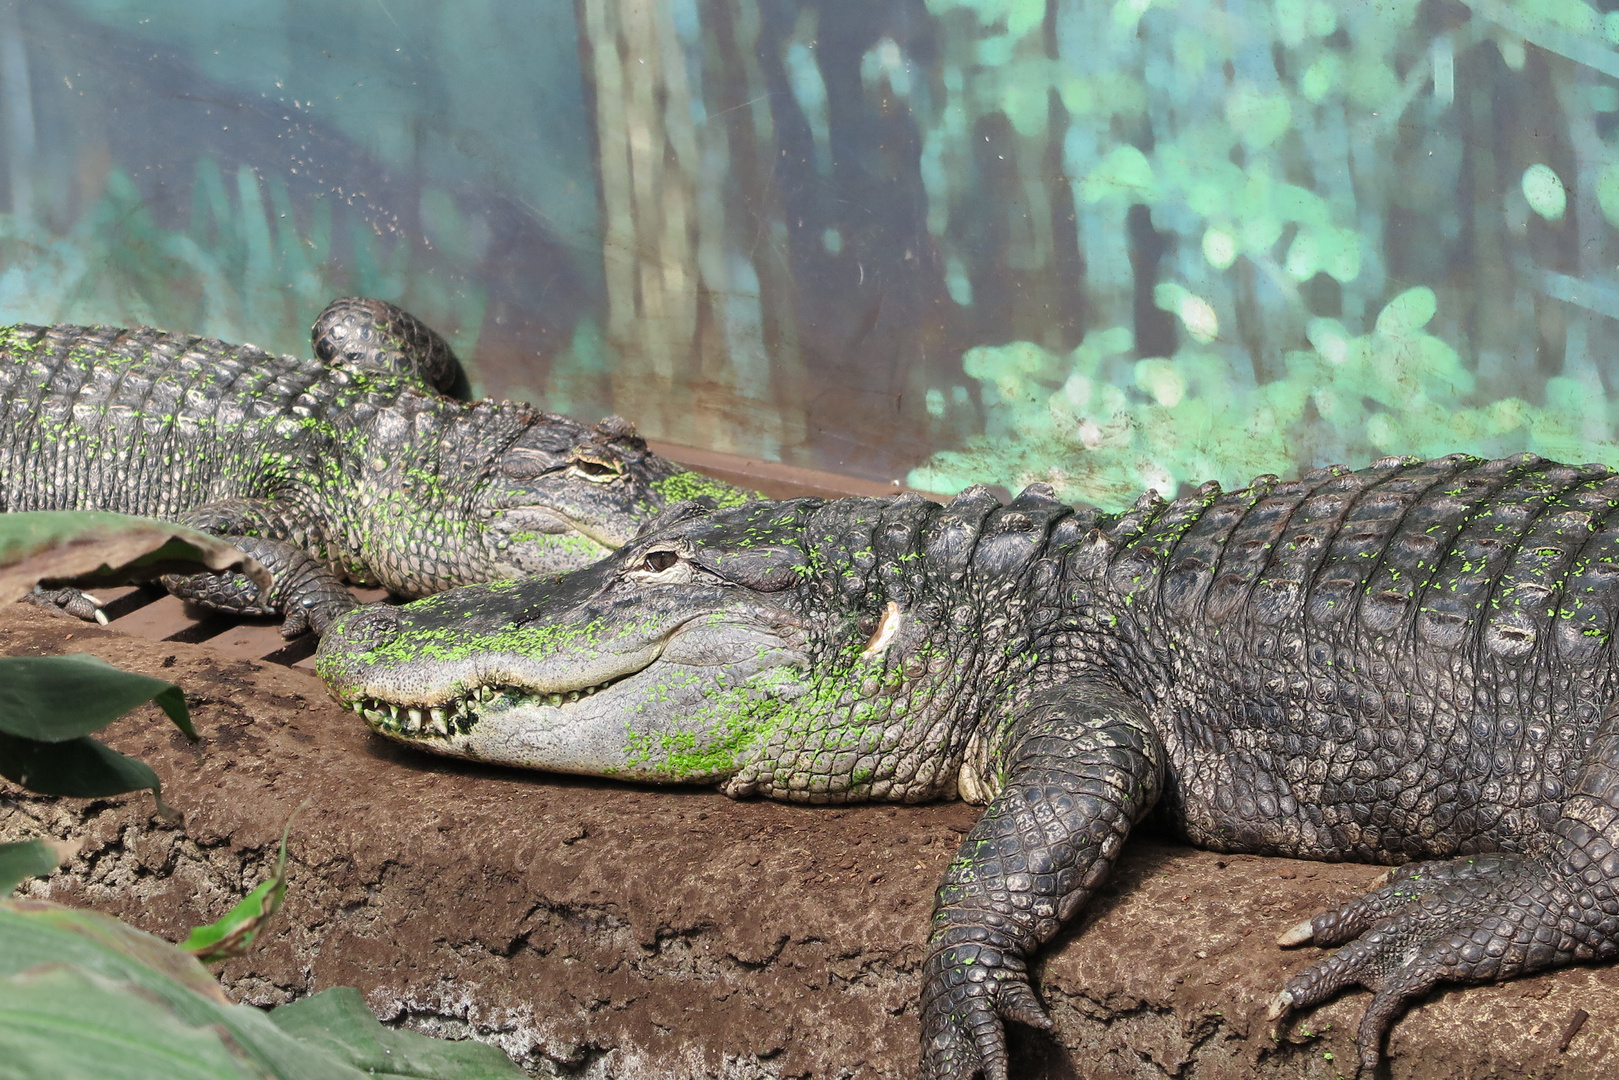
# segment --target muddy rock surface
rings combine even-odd
[[[44,833],[83,840],[79,857],[24,893],[104,910],[171,940],[220,915],[267,873],[285,819],[296,807],[287,905],[256,951],[222,966],[221,979],[240,1000],[271,1006],[334,985],[357,985],[381,1018],[423,1031],[495,1042],[533,1074],[609,1080],[784,1077],[899,1079],[915,1075],[918,978],[933,888],[978,809],[961,804],[829,808],[732,801],[709,789],[657,789],[492,768],[419,754],[387,743],[329,701],[311,674],[212,655],[206,646],[138,640],[17,606],[0,613],[0,654],[84,652],[182,685],[203,740],[192,746],[149,705],[107,729],[111,744],[152,764],[184,828],[155,819],[149,794],[93,801],[35,798],[0,780],[0,841]],[[1135,836],[1110,884],[1035,966],[1036,982],[1057,1023],[1052,1036],[1013,1027],[1015,1078],[1329,1078],[1353,1074],[1352,1034],[1368,995],[1359,991],[1297,1019],[1274,1038],[1263,1011],[1286,977],[1318,954],[1275,947],[1281,930],[1363,888],[1381,869],[1202,853],[1157,836]],[[1619,967],[1590,967],[1486,987],[1447,989],[1419,1003],[1394,1029],[1382,1075],[1389,1078],[1611,1077],[1619,1048]]]

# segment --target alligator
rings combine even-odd
[[[1619,952],[1619,673],[1612,636],[1619,609],[1619,473],[1521,456],[1494,462],[1457,454],[1431,461],[1389,457],[1357,472],[1339,466],[1224,493],[1214,482],[1167,504],[1152,491],[1119,516],[1066,506],[1037,484],[1004,505],[980,486],[941,506],[915,496],[761,503],[720,511],[687,503],[671,507],[613,556],[585,570],[460,589],[401,607],[347,612],[321,641],[316,667],[335,697],[384,735],[430,751],[520,766],[655,782],[719,783],[725,793],[817,803],[958,798],[986,805],[937,889],[920,1002],[924,1078],[1007,1077],[1004,1020],[1051,1026],[1027,974],[1030,959],[1099,887],[1133,825],[1152,812],[1193,843],[1216,851],[1396,864],[1384,885],[1283,932],[1279,944],[1338,947],[1288,980],[1270,1009],[1275,1022],[1358,984],[1374,991],[1356,1035],[1362,1067],[1376,1066],[1386,1033],[1410,1000],[1440,982],[1489,982]]]
[[[407,314],[379,301],[350,298],[334,303],[314,326],[316,359],[274,356],[255,347],[143,328],[17,325],[0,329],[0,510],[97,509],[174,520],[226,536],[271,569],[274,579],[267,596],[238,575],[164,579],[177,595],[238,615],[282,615],[284,635],[323,630],[334,616],[356,605],[343,579],[412,599],[459,585],[588,565],[624,541],[670,500],[701,495],[732,503],[747,495],[652,454],[630,424],[613,416],[591,427],[519,402],[457,401],[438,391],[465,381],[447,344]],[[82,594],[66,590],[44,595],[82,617],[94,613]]]

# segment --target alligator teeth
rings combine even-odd
[[[549,701],[552,706],[560,706],[563,702],[563,696],[559,693],[553,693],[549,695]]]
[[[440,708],[435,708],[429,711],[431,719],[429,729],[432,733],[442,736],[449,736],[449,727],[446,712]]]
[[[571,703],[578,701],[581,695],[578,691],[570,691],[565,696],[567,701]]]

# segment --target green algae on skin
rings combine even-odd
[[[725,509],[744,505],[760,498],[757,493],[736,487],[695,472],[686,471],[652,482],[649,486],[669,503],[702,498],[712,498],[720,509]]]
[[[709,702],[686,721],[691,726],[675,731],[637,732],[627,723],[624,770],[610,770],[610,774],[629,772],[658,779],[686,783],[711,783],[736,774],[774,727],[773,718],[779,703],[770,699],[769,685],[791,677],[778,670],[766,671],[746,685],[704,695]]]

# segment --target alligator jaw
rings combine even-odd
[[[591,696],[620,680],[614,679],[607,682],[564,692],[531,692],[508,685],[484,685],[467,688],[446,702],[433,706],[402,704],[371,697],[358,697],[349,702],[348,707],[381,734],[404,739],[447,739],[455,735],[469,733],[479,722],[486,710],[524,700],[536,705],[548,704],[554,707],[561,707]]]
[[[654,657],[648,664],[588,686],[562,690],[546,690],[515,685],[509,680],[492,683],[455,687],[450,697],[431,705],[421,702],[400,702],[364,695],[344,699],[344,704],[380,734],[407,740],[449,739],[470,733],[487,713],[505,712],[518,707],[543,707],[564,708],[641,673],[658,659]]]

